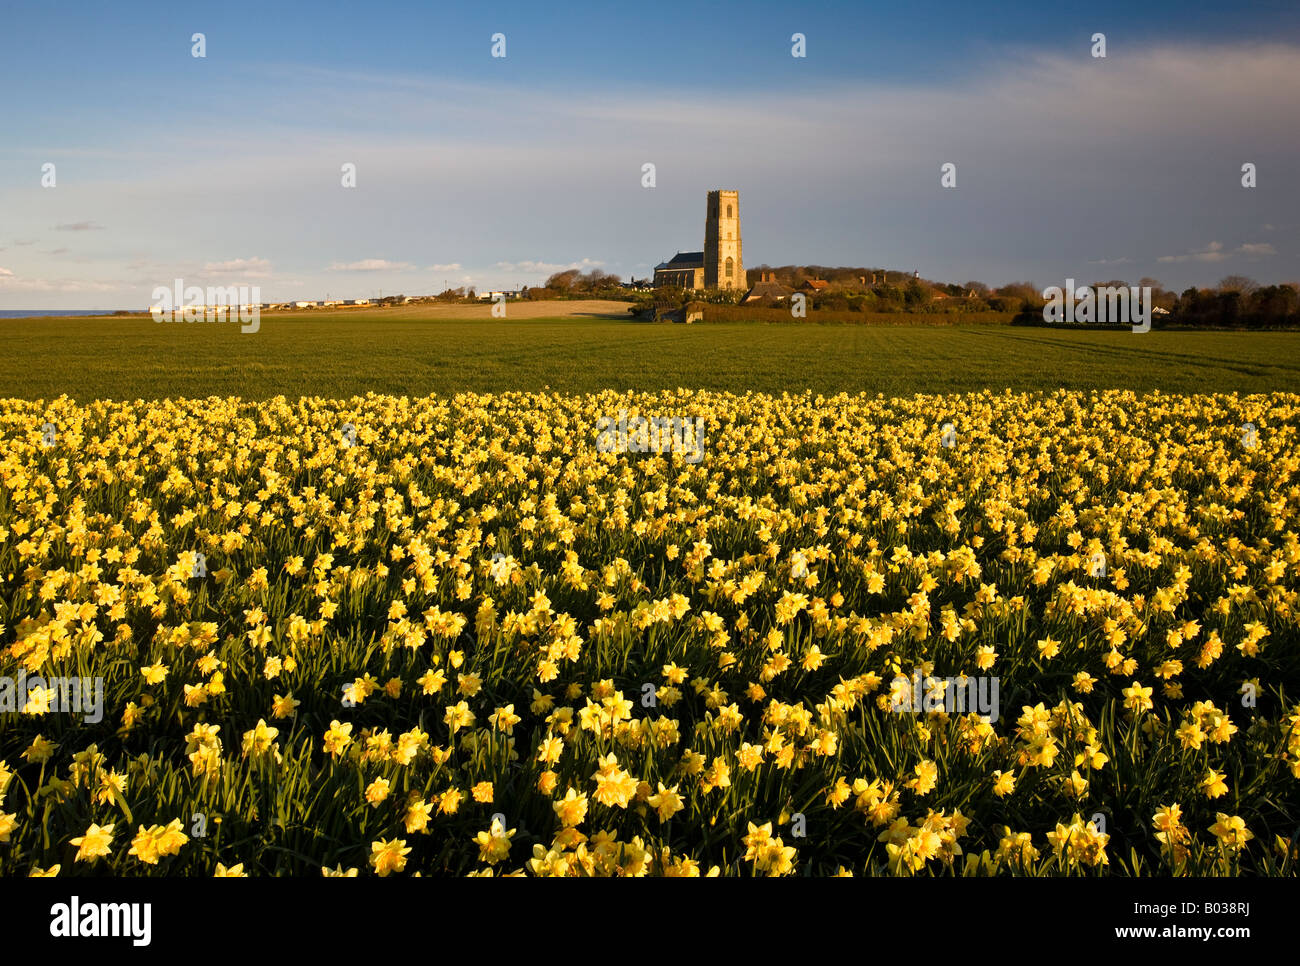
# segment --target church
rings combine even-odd
[[[739,213],[738,190],[713,190],[707,194],[706,221],[703,251],[677,253],[673,258],[656,266],[653,286],[693,289],[747,289],[743,265]]]

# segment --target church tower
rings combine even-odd
[[[704,249],[704,288],[709,289],[747,289],[743,265],[738,198],[738,190],[715,190],[708,192]]]

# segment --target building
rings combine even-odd
[[[669,261],[656,266],[653,287],[673,287],[695,289],[743,290],[747,288],[743,259],[739,212],[738,190],[714,190],[707,193],[704,250],[695,252],[679,252]]]
[[[743,304],[770,300],[777,301],[785,301],[792,293],[792,289],[778,282],[775,273],[771,271],[760,271],[760,279],[748,292],[743,300]]]
[[[705,270],[704,252],[678,252],[669,262],[660,263],[655,269],[654,287],[669,287],[693,289],[704,289]]]
[[[744,273],[741,244],[738,191],[732,190],[716,190],[708,193],[704,250],[704,288],[709,289],[743,289],[747,287]]]

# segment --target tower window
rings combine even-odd
[[[733,210],[730,204],[727,207],[727,213],[726,217],[730,219],[734,216],[732,212]]]
[[[734,274],[734,258],[728,257],[725,263],[725,276],[728,278],[732,278]]]

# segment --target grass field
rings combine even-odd
[[[416,396],[434,393],[557,390],[569,392],[695,388],[737,392],[869,392],[887,396],[983,390],[1121,389],[1172,392],[1300,391],[1300,333],[1066,332],[993,326],[945,327],[866,327],[801,323],[676,325],[636,322],[599,315],[620,303],[552,303],[527,310],[585,313],[566,318],[454,319],[443,307],[263,315],[259,333],[243,334],[229,323],[156,323],[146,318],[15,320],[3,322],[5,351],[0,361],[0,398],[50,399],[65,393],[75,399],[237,396],[247,399],[304,395],[340,398],[372,392]]]

